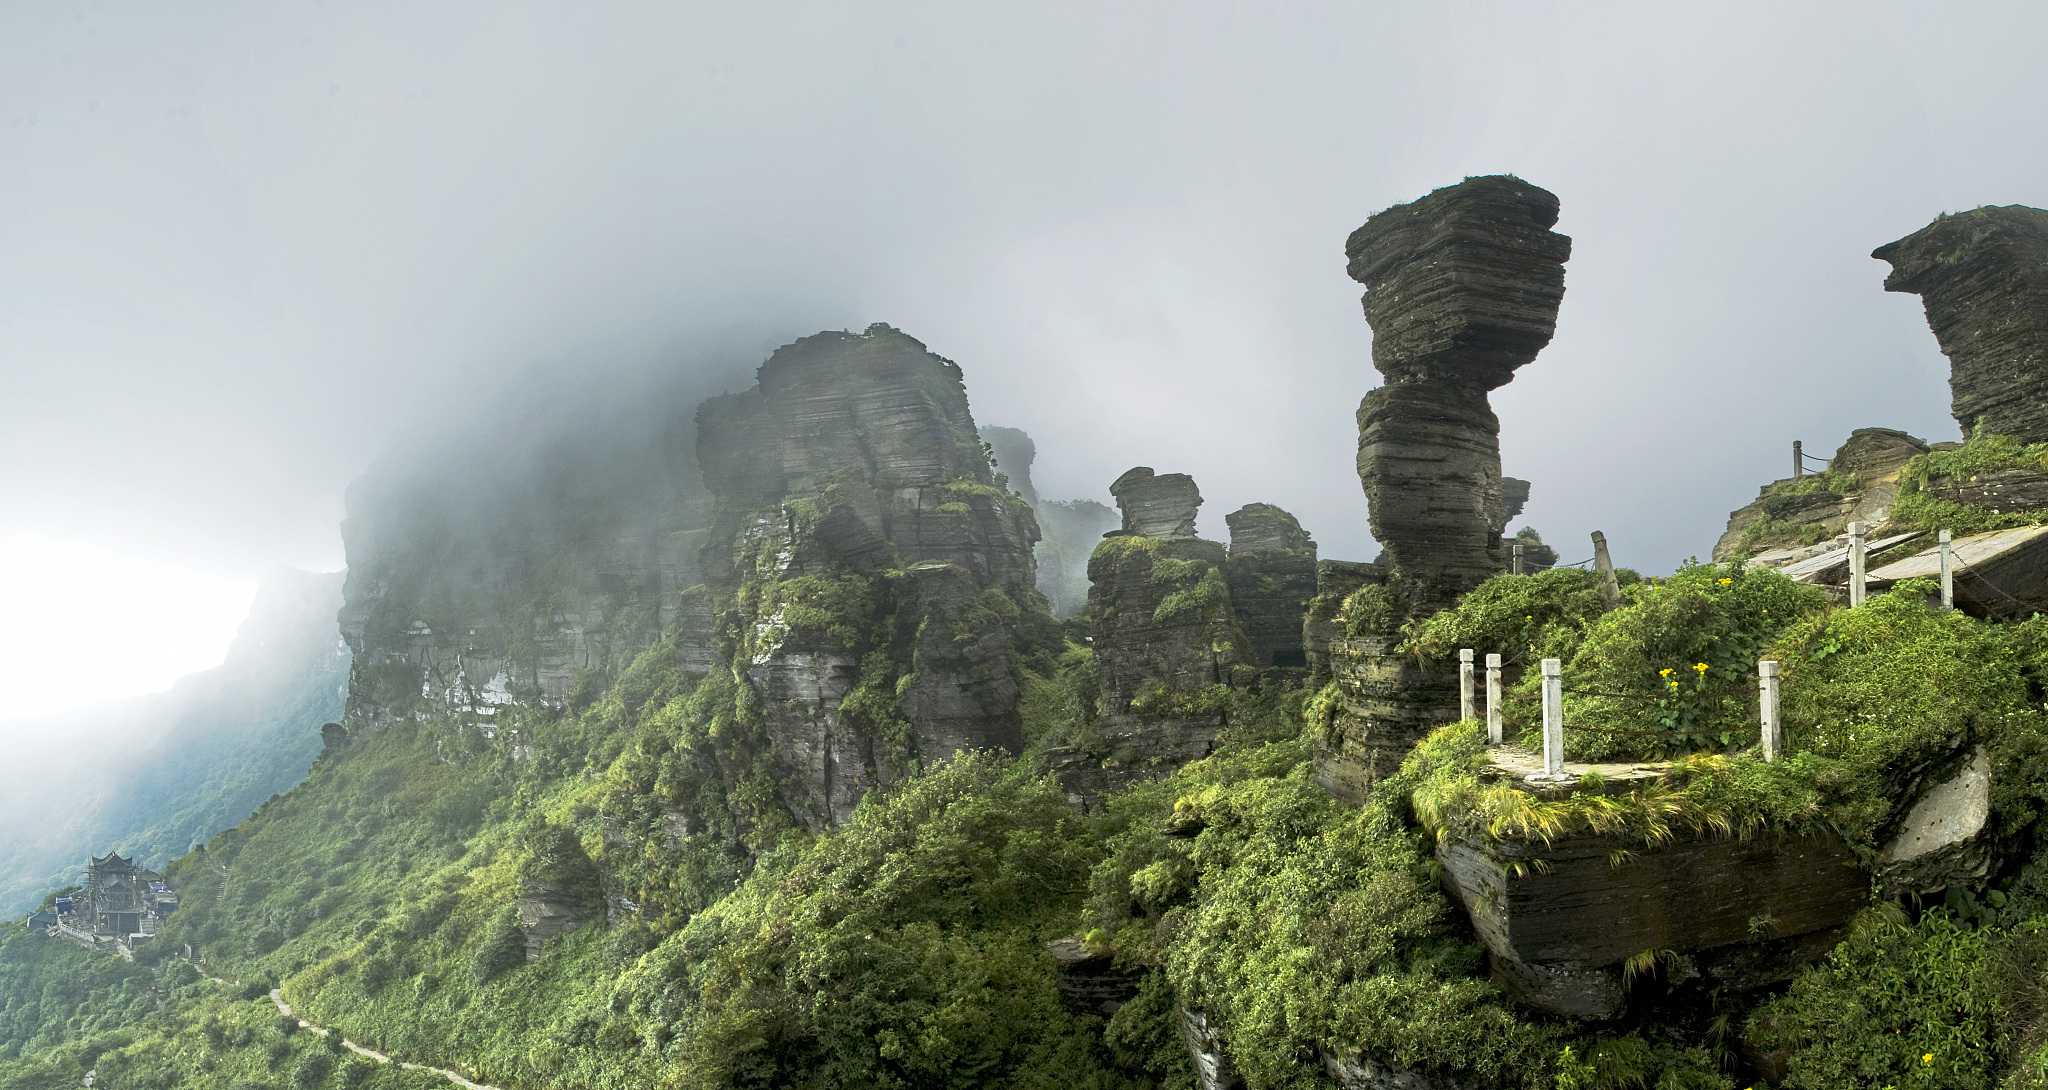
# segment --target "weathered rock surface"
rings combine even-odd
[[[1076,1012],[1110,1017],[1124,1004],[1136,996],[1140,983],[1140,974],[1117,969],[1113,955],[1091,952],[1080,937],[1067,937],[1044,944],[1056,963],[1056,987],[1064,1004]]]
[[[1947,776],[1925,790],[1906,814],[1894,838],[1883,848],[1878,861],[1878,875],[1888,894],[1910,893],[1928,894],[1950,888],[1976,886],[1989,876],[1993,862],[1990,798],[1992,771],[1988,755],[1980,745],[1951,767]]]
[[[1410,750],[1433,730],[1456,719],[1458,707],[1458,677],[1456,664],[1420,663],[1414,655],[1398,652],[1398,636],[1356,636],[1331,641],[1327,652],[1332,678],[1341,691],[1341,706],[1333,722],[1311,740],[1316,783],[1338,800],[1363,803],[1373,784],[1397,771]]]
[[[1245,1083],[1229,1058],[1221,1033],[1202,1012],[1190,1012],[1183,1007],[1179,1012],[1180,1028],[1195,1068],[1197,1090],[1241,1090]]]
[[[1195,518],[1203,500],[1193,479],[1188,475],[1175,473],[1158,475],[1149,467],[1135,467],[1116,480],[1110,488],[1123,515],[1123,533],[1159,539],[1191,539],[1196,537]]]
[[[1308,666],[1303,647],[1303,627],[1309,600],[1316,596],[1317,545],[1290,513],[1269,504],[1249,504],[1226,516],[1231,538],[1224,576],[1235,614],[1245,634],[1254,665],[1264,668],[1303,668]]]
[[[1499,543],[1509,515],[1500,470],[1497,422],[1486,393],[1506,383],[1550,341],[1564,288],[1562,263],[1570,257],[1570,239],[1549,230],[1559,215],[1555,195],[1511,177],[1479,177],[1377,213],[1352,235],[1346,245],[1350,276],[1367,286],[1363,309],[1374,330],[1373,361],[1387,383],[1367,395],[1359,408],[1359,473],[1368,497],[1372,530],[1416,611],[1435,611],[1506,566]]]
[[[1326,684],[1332,676],[1331,649],[1335,642],[1345,637],[1345,626],[1340,614],[1344,601],[1360,587],[1368,583],[1384,584],[1387,572],[1379,564],[1331,560],[1319,560],[1315,568],[1316,593],[1309,603],[1303,624],[1303,645],[1312,683]]]
[[[1471,1090],[1465,1083],[1438,1078],[1376,1062],[1353,1048],[1330,1048],[1323,1051],[1322,1058],[1326,1072],[1339,1090]]]
[[[1495,842],[1482,836],[1446,837],[1436,847],[1447,884],[1467,912],[1490,957],[1496,979],[1523,1003],[1551,1013],[1590,1019],[1615,1018],[1627,1003],[1622,963],[1645,952],[1684,959],[1665,969],[1753,987],[1787,978],[1806,960],[1825,952],[1839,937],[1839,929],[1869,901],[1869,877],[1848,847],[1832,834],[1734,839],[1681,839],[1660,850],[1583,834],[1542,843]],[[1616,850],[1630,852],[1617,866]]]
[[[1885,428],[1857,429],[1836,452],[1826,471],[1798,479],[1788,478],[1763,486],[1756,501],[1731,513],[1727,527],[1710,554],[1717,563],[1741,559],[1751,555],[1816,545],[1846,534],[1849,522],[1860,521],[1873,531],[1887,521],[1900,492],[1900,472],[1910,459],[1931,449],[1925,442],[1904,432]]]
[[[1156,475],[1142,467],[1125,474],[1112,489],[1124,505],[1124,530],[1102,540],[1089,562],[1089,611],[1094,657],[1101,678],[1101,752],[1054,754],[1055,772],[1080,804],[1090,807],[1102,792],[1138,780],[1159,778],[1211,751],[1225,723],[1228,688],[1257,676],[1249,644],[1237,622],[1225,577],[1227,553],[1222,544],[1191,536],[1199,496],[1191,479],[1181,474]],[[1138,528],[1174,531],[1182,536],[1163,537],[1137,533]]]
[[[738,602],[742,663],[761,701],[784,804],[812,830],[846,820],[865,791],[900,776],[913,760],[943,760],[964,747],[1021,749],[1021,726],[1006,652],[1018,643],[1020,619],[1044,615],[1031,551],[1039,532],[1029,507],[998,487],[970,415],[960,369],[899,331],[877,324],[862,334],[822,333],[782,347],[759,370],[756,389],[707,401],[698,414],[700,461],[718,505],[701,565],[711,589]],[[845,711],[848,696],[864,685],[874,696],[859,715]]]
[[[1942,216],[1918,232],[1876,249],[1871,255],[1894,266],[1884,284],[1886,290],[1919,294],[1939,346],[1951,362],[1952,413],[1965,434],[1978,425],[1989,433],[2011,435],[2031,443],[2048,439],[2048,211],[2018,204]]]
[[[539,957],[550,939],[578,928],[588,920],[589,910],[581,896],[558,884],[542,881],[528,880],[521,886],[516,903],[520,929],[524,937],[526,957],[529,961]]]
[[[1976,616],[2018,620],[2048,609],[2048,526],[2026,526],[1956,538],[1952,543],[1954,601],[1957,608]],[[1867,587],[1879,592],[1904,579],[1939,578],[1939,544],[1935,544],[1909,557],[1876,568],[1867,572]]]
[[[1042,536],[1033,551],[1037,566],[1037,584],[1057,618],[1067,619],[1085,608],[1088,585],[1086,566],[1093,549],[1105,534],[1121,525],[1118,513],[1093,500],[1047,501],[1039,497],[1029,471],[1035,456],[1035,445],[1028,434],[1018,429],[985,426],[980,429],[981,439],[990,446],[999,473],[1009,478],[1009,486],[1023,496],[1036,515]]]

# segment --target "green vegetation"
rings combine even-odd
[[[1492,579],[1451,610],[1406,626],[1404,651],[1440,661],[1466,645],[1513,660],[1510,721],[1533,720],[1533,660],[1565,658],[1573,752],[1673,756],[1664,779],[1630,791],[1544,799],[1482,779],[1479,727],[1460,723],[1431,734],[1361,808],[1338,804],[1313,783],[1309,744],[1339,711],[1340,691],[1226,686],[1142,695],[1145,714],[1221,716],[1228,725],[1215,753],[1078,816],[1035,759],[1053,746],[1102,755],[1094,657],[1045,618],[1042,604],[987,590],[904,617],[905,587],[946,572],[818,573],[757,585],[715,612],[731,658],[702,678],[685,672],[670,641],[613,670],[595,668],[569,710],[506,706],[491,723],[403,721],[325,751],[305,782],[169,868],[185,903],[133,965],[14,929],[0,940],[0,1090],[76,1084],[89,1067],[110,1087],[421,1088],[436,1078],[335,1053],[334,1042],[283,1025],[262,995],[274,983],[305,1016],[400,1058],[454,1067],[499,1086],[588,1090],[648,1087],[984,1087],[1189,1090],[1193,1072],[1176,1023],[1183,1005],[1219,1025],[1253,1090],[1326,1088],[1326,1048],[1475,1087],[1733,1090],[1734,1042],[1783,1053],[1792,1087],[2039,1086],[2048,1081],[2048,855],[1913,915],[1885,902],[1864,915],[1850,939],[1783,991],[1718,995],[1701,1026],[1642,1017],[1598,1028],[1528,1015],[1489,980],[1483,950],[1438,881],[1436,836],[1542,840],[1591,830],[1649,850],[1672,839],[1834,829],[1869,857],[1901,793],[1897,775],[1982,744],[1994,765],[1993,834],[2001,852],[2027,858],[2048,793],[2048,728],[2036,694],[2048,672],[2048,620],[2008,626],[1926,611],[1918,584],[1843,611],[1773,573],[1691,564],[1666,580],[1627,581],[1620,610],[1605,611],[1591,575],[1573,568]],[[743,671],[762,639],[815,641],[859,663],[840,714],[887,745],[909,744],[896,698],[918,687],[910,645],[934,624],[941,647],[1007,625],[1027,634],[1010,656],[1025,718],[1025,757],[971,754],[917,768],[867,796],[845,826],[812,836],[781,808],[765,708]],[[1063,1004],[1044,942],[1076,933],[1138,979],[1137,997],[1106,1018]],[[1745,733],[1756,658],[1783,660],[1790,753],[1775,765],[1756,760]],[[1181,594],[1197,594],[1215,568],[1162,555],[1156,541],[1119,536],[1096,548]],[[527,961],[520,903],[581,917]],[[1675,960],[1646,950],[1635,985],[1654,997]],[[203,953],[211,982],[171,955],[189,941]],[[1386,602],[1367,594],[1346,617],[1365,625]]]
[[[1993,531],[2048,523],[2048,509],[1993,510],[1943,496],[1942,489],[2004,471],[2048,469],[2048,443],[2026,444],[2011,436],[1984,433],[1980,426],[1956,449],[1933,451],[1914,457],[1902,470],[1900,495],[1891,513],[1891,521],[1898,526],[1927,530],[1950,529],[1957,537]]]

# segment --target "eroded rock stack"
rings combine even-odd
[[[1367,395],[1360,406],[1358,471],[1370,504],[1371,526],[1415,611],[1439,610],[1506,565],[1499,544],[1508,518],[1500,470],[1498,422],[1486,398],[1550,342],[1564,288],[1562,263],[1570,257],[1570,238],[1550,231],[1560,211],[1555,195],[1516,178],[1476,177],[1372,217],[1347,240],[1348,273],[1368,288],[1362,304],[1374,332],[1373,361],[1387,383]]]
[[[1303,622],[1308,603],[1316,594],[1317,545],[1293,515],[1273,505],[1250,503],[1225,517],[1231,535],[1225,578],[1237,619],[1245,634],[1254,664],[1262,669],[1307,667],[1303,644]]]
[[[1222,544],[1195,537],[1195,517],[1203,498],[1187,474],[1159,474],[1141,466],[1123,475],[1110,487],[1123,512],[1123,527],[1102,541],[1090,559],[1088,605],[1095,661],[1101,676],[1101,743],[1091,750],[1056,754],[1053,765],[1076,802],[1086,808],[1105,791],[1139,780],[1158,778],[1211,751],[1225,723],[1230,687],[1256,674],[1248,644],[1236,621],[1225,576],[1227,552]]]
[[[1551,231],[1560,207],[1553,194],[1512,177],[1478,177],[1376,214],[1347,240],[1348,273],[1368,288],[1362,305],[1374,332],[1373,361],[1386,380],[1360,403],[1358,471],[1369,502],[1372,532],[1386,551],[1372,566],[1326,570],[1306,625],[1311,665],[1341,690],[1341,711],[1317,739],[1317,781],[1340,798],[1359,800],[1376,780],[1393,772],[1416,741],[1457,713],[1456,666],[1398,654],[1400,625],[1452,605],[1460,595],[1508,567],[1502,534],[1527,497],[1528,484],[1501,477],[1497,422],[1487,393],[1505,384],[1549,342],[1554,330],[1571,240]]]
[[[707,401],[699,411],[699,454],[718,507],[702,565],[713,593],[732,603],[736,658],[758,696],[783,804],[812,830],[846,820],[865,791],[899,777],[917,761],[943,760],[964,747],[1020,750],[1023,737],[1007,655],[1034,622],[1052,623],[1034,585],[1033,546],[1039,531],[1029,508],[998,486],[971,417],[959,367],[899,331],[877,324],[862,334],[822,333],[781,348],[759,369],[756,389]]]
[[[1939,346],[1951,362],[1952,413],[1966,435],[1975,427],[2032,442],[2048,440],[2048,211],[2016,204],[1942,216],[1918,232],[1876,249],[1871,255],[1894,266],[1884,285],[1887,290],[1920,295]]]

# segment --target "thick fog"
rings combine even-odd
[[[745,368],[796,334],[888,321],[963,365],[978,420],[1026,429],[1038,442],[1037,490],[1048,498],[1096,497],[1133,464],[1194,474],[1207,498],[1205,531],[1243,502],[1272,501],[1297,513],[1331,557],[1371,558],[1351,414],[1378,377],[1341,245],[1370,213],[1472,174],[1512,172],[1557,192],[1574,249],[1556,341],[1496,397],[1507,473],[1535,482],[1525,519],[1577,561],[1590,530],[1605,529],[1622,563],[1661,571],[1710,548],[1728,513],[1785,472],[1793,438],[1822,456],[1860,425],[1952,438],[1945,367],[1912,296],[1886,295],[1872,250],[1950,209],[2048,201],[2039,5],[1229,4],[890,4],[142,3],[67,0],[0,7],[0,555],[87,546],[195,573],[187,632],[108,648],[141,605],[102,582],[10,560],[0,593],[72,579],[45,609],[99,617],[103,639],[30,648],[0,664],[0,690],[49,684],[51,664],[89,659],[67,700],[114,695],[134,664],[218,655],[233,627],[198,618],[273,564],[337,568],[342,490],[389,442],[416,443],[525,383],[544,385],[596,364]],[[56,617],[16,608],[9,626],[33,631]]]

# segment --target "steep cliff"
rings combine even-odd
[[[722,647],[754,689],[783,804],[812,830],[847,819],[864,792],[965,748],[1021,751],[1023,740],[1008,653],[1052,626],[1035,581],[1036,520],[1021,497],[998,486],[969,411],[960,368],[899,331],[877,324],[861,334],[822,333],[781,348],[760,368],[755,389],[707,401],[698,413],[698,450],[717,508],[701,556],[706,582],[721,609]]]
[[[1884,285],[1887,290],[1920,295],[1939,346],[1951,362],[1952,413],[1966,435],[1976,428],[2028,442],[2048,441],[2048,211],[2018,204],[1941,216],[1922,230],[1876,249],[1871,255],[1894,266]]]

